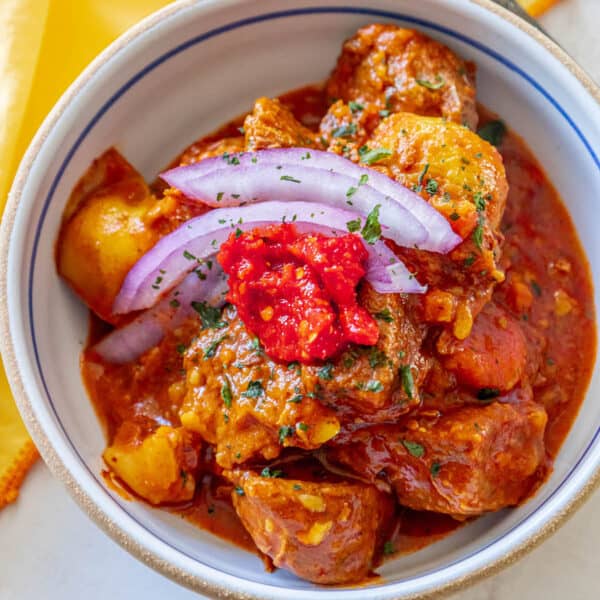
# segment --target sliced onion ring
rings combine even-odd
[[[145,311],[128,324],[112,331],[91,349],[108,363],[122,364],[135,360],[145,352],[159,343],[167,332],[177,327],[194,312],[192,302],[206,302],[213,306],[219,307],[223,305],[228,288],[226,275],[215,260],[213,269],[207,271],[206,278],[202,281],[195,272],[191,273],[163,299],[153,307]]]
[[[250,206],[212,210],[183,224],[177,229],[164,237],[134,265],[127,275],[113,306],[113,313],[120,314],[153,306],[163,295],[180,282],[187,273],[194,269],[206,269],[206,258],[215,253],[232,232],[246,230],[281,222],[294,222],[300,231],[314,231],[327,232],[333,236],[346,234],[349,221],[359,221],[361,229],[367,218],[355,212],[307,202],[287,202],[271,201]],[[377,291],[386,292],[422,293],[425,289],[404,267],[381,239],[372,245],[364,243],[369,255],[368,271],[366,277]]]
[[[277,194],[280,199],[314,199],[318,202],[346,208],[349,201],[358,210],[369,212],[368,204],[382,203],[383,213],[393,229],[400,216],[380,199],[374,201],[374,192],[405,208],[426,229],[426,238],[417,244],[422,249],[446,254],[462,241],[443,216],[417,194],[378,171],[363,167],[337,154],[304,148],[284,148],[234,154],[205,159],[195,164],[174,168],[160,175],[164,180],[190,198],[199,200],[213,207],[235,206],[242,202],[251,203],[269,199],[265,178],[270,182],[276,179],[278,188],[283,187],[293,198]],[[321,192],[315,196],[307,194],[301,197],[303,190],[281,185],[281,176],[286,174],[304,183],[308,181],[311,185],[310,194],[314,193],[314,185],[322,186]],[[317,174],[313,170],[320,170],[331,175]],[[250,176],[248,169],[256,171],[255,176]],[[255,182],[252,187],[243,187],[249,183]],[[335,185],[338,193],[331,193]]]

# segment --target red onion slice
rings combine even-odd
[[[349,222],[358,223],[359,231],[364,225],[366,217],[355,212],[307,202],[283,202],[274,201],[256,204],[252,206],[216,209],[188,221],[163,238],[134,265],[127,275],[113,306],[113,313],[119,314],[150,307],[163,295],[180,282],[187,273],[194,269],[207,272],[211,263],[207,262],[207,258],[214,253],[233,231],[242,231],[279,222],[294,222],[301,231],[327,231],[332,235],[347,234]],[[381,239],[371,245],[364,242],[370,257],[367,278],[378,291],[415,293],[424,292],[423,288],[413,276],[398,266],[400,262]]]
[[[418,247],[428,239],[428,233],[421,223],[405,208],[397,202],[366,185],[357,186],[357,180],[328,170],[294,165],[256,165],[248,166],[227,167],[209,173],[205,176],[194,179],[186,183],[184,193],[196,199],[200,199],[213,206],[220,206],[219,199],[231,206],[234,202],[238,205],[253,204],[274,199],[290,202],[302,201],[312,202],[337,208],[355,210],[367,215],[376,204],[381,206],[382,223],[390,228],[385,235],[401,246]],[[347,195],[350,188],[356,190],[349,198]]]
[[[226,275],[215,260],[214,268],[207,272],[206,279],[201,280],[195,272],[191,273],[160,302],[138,316],[131,322],[124,326],[114,330],[92,348],[105,361],[115,364],[122,364],[135,360],[145,352],[160,343],[166,333],[177,327],[194,312],[191,303],[204,301],[213,306],[223,306],[228,288]]]
[[[198,199],[211,206],[220,207],[239,205],[242,201],[248,203],[269,199],[257,193],[246,193],[243,199],[234,197],[239,191],[230,189],[230,179],[234,169],[276,167],[277,171],[288,172],[291,167],[318,169],[349,178],[353,181],[336,179],[341,188],[336,195],[318,198],[318,202],[346,207],[349,200],[359,210],[367,213],[370,209],[359,204],[366,200],[364,195],[372,197],[373,190],[385,196],[408,210],[425,228],[428,236],[418,245],[422,249],[446,254],[462,241],[442,215],[417,194],[385,175],[373,169],[363,167],[337,154],[304,148],[284,148],[234,154],[205,159],[197,163],[172,169],[160,175],[165,181],[191,198]],[[389,213],[383,203],[385,216],[391,223],[395,222],[395,213]],[[217,197],[221,190],[215,191],[214,185],[220,182],[225,191],[218,202]],[[202,183],[196,181],[221,171],[221,175]],[[317,175],[313,173],[312,178],[318,181]],[[267,170],[271,177],[273,170]],[[264,191],[262,185],[258,191]],[[307,196],[298,199],[307,200]],[[285,199],[279,194],[278,198]]]

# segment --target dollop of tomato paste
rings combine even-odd
[[[258,337],[268,355],[275,360],[310,362],[327,359],[340,352],[350,343],[373,346],[377,341],[380,332],[374,319],[357,301],[356,287],[365,274],[368,255],[360,239],[350,234],[338,237],[329,237],[315,233],[300,233],[292,223],[259,228],[243,233],[233,233],[221,247],[217,259],[229,277],[229,290],[228,301],[236,306],[240,317],[248,330]]]

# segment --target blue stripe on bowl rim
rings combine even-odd
[[[180,44],[148,64],[125,83],[104,103],[82,131],[68,152],[53,181],[45,200],[36,230],[29,269],[28,310],[35,361],[51,409],[66,439],[83,467],[105,492],[106,496],[135,523],[166,546],[208,569],[218,572],[222,570],[202,562],[198,558],[171,544],[141,522],[110,494],[98,476],[88,466],[70,438],[58,413],[48,389],[39,355],[36,337],[33,310],[33,284],[37,253],[42,228],[55,192],[63,175],[79,146],[108,110],[130,89],[150,72],[174,56],[193,46],[225,33],[261,22],[297,16],[323,14],[356,14],[389,19],[423,27],[439,32],[462,42],[484,53],[521,77],[549,102],[575,133],[600,171],[600,159],[583,133],[571,117],[552,95],[531,76],[513,62],[487,46],[461,33],[430,21],[391,11],[359,7],[322,6],[273,12],[236,21],[209,31]],[[600,436],[600,426],[582,454],[558,486],[540,505],[507,531],[471,553],[443,566],[397,581],[370,587],[374,589],[416,581],[449,569],[481,553],[510,535],[529,521],[559,493],[582,463]],[[234,573],[228,573],[238,578]]]

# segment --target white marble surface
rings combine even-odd
[[[46,467],[40,463],[35,467],[24,485],[19,501],[0,512],[0,599],[5,600],[71,600],[85,596],[86,600],[128,600],[140,598],[147,600],[192,600],[200,597],[172,583],[135,560],[98,530],[77,507],[59,483],[52,479]],[[453,595],[450,600],[592,600],[599,597],[600,497],[599,491],[561,530],[539,548],[509,569],[463,592]],[[568,51],[600,82],[600,0],[564,0],[543,18],[541,23]]]

